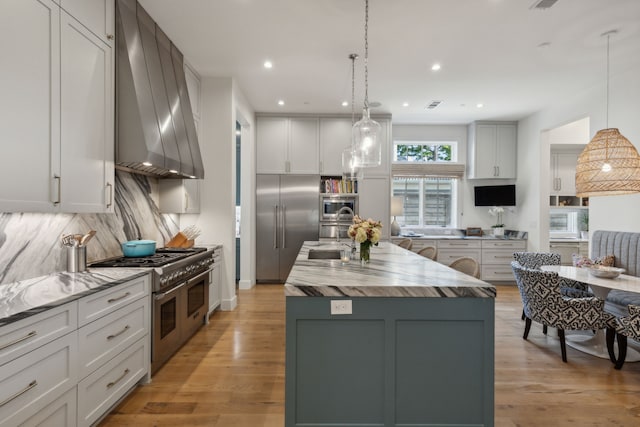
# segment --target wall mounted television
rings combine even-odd
[[[475,206],[516,206],[516,196],[515,185],[498,185],[494,186],[474,186]]]

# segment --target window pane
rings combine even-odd
[[[397,217],[397,221],[401,224],[408,225],[420,225],[420,179],[414,178],[393,178],[393,196],[403,196],[404,203],[403,204],[404,212],[403,216]]]
[[[452,179],[446,178],[425,178],[424,189],[424,225],[445,226],[449,225],[451,221],[452,183]]]
[[[452,146],[450,145],[440,145],[438,146],[437,147],[437,157],[438,161],[452,161]]]
[[[393,177],[393,196],[403,196],[404,204],[404,215],[397,217],[399,224],[407,226],[454,226],[453,219],[453,208],[456,180],[451,178],[421,178]]]

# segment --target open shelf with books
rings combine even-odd
[[[358,184],[357,180],[345,180],[340,176],[321,176],[320,183],[320,192],[326,194],[358,194]]]

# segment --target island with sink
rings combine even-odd
[[[362,265],[357,253],[346,263],[340,260],[340,250],[348,248],[345,244],[304,242],[285,284],[286,306],[286,355],[285,426],[388,426],[411,425],[468,426],[494,425],[494,311],[495,287],[387,242],[371,248],[371,262]]]

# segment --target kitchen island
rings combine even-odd
[[[357,259],[343,265],[339,259],[309,259],[309,252],[337,249],[336,245],[305,241],[285,285],[286,305],[286,367],[285,426],[426,426],[492,426],[494,415],[494,309],[495,287],[387,242],[371,249],[371,263],[362,266]]]

